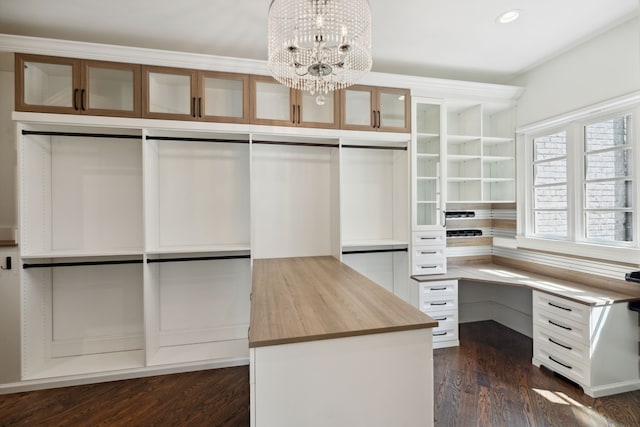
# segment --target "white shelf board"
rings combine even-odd
[[[365,247],[395,246],[407,246],[409,241],[401,241],[389,239],[378,239],[374,240],[368,240],[346,241],[342,242],[342,249],[348,248]]]
[[[104,353],[76,356],[61,357],[50,359],[44,362],[37,372],[29,374],[22,379],[26,380],[39,379],[95,373],[101,373],[111,371],[126,370],[140,368],[144,367],[144,350],[132,350],[127,351]]]
[[[418,138],[422,138],[433,139],[440,138],[440,134],[438,133],[419,132],[417,132],[416,135]]]
[[[483,179],[480,177],[448,177],[446,182],[452,183],[473,182],[477,181],[481,181]]]
[[[433,176],[427,176],[421,177],[423,176],[419,176],[415,178],[419,181],[435,181],[439,179],[439,177]]]
[[[482,139],[484,145],[495,145],[507,143],[511,143],[515,140],[514,139],[510,137],[502,137],[484,136]]]
[[[174,254],[197,253],[206,253],[229,252],[249,252],[251,249],[249,242],[245,244],[210,245],[199,245],[175,246],[156,248],[151,248],[147,249],[146,253],[152,255],[159,254]]]
[[[473,160],[481,159],[482,157],[478,155],[457,155],[451,154],[447,156],[448,163],[449,162],[462,162],[466,161]]]
[[[436,159],[440,157],[440,154],[422,153],[416,153],[416,157],[421,158],[431,158]]]
[[[516,159],[512,156],[483,156],[482,158],[483,162],[499,162],[512,161]]]
[[[149,366],[156,366],[189,363],[207,361],[213,361],[220,362],[239,359],[243,361],[249,357],[249,352],[248,339],[239,339],[223,341],[199,343],[184,345],[161,347],[155,353],[149,357]]]
[[[498,178],[488,177],[484,177],[482,182],[489,183],[508,182],[515,182],[515,179],[513,178]]]
[[[122,249],[124,250],[92,251],[77,250],[61,251],[53,251],[33,253],[25,253],[20,256],[24,259],[58,258],[79,258],[102,257],[113,257],[136,256],[142,257],[143,253],[142,249],[136,250]]]

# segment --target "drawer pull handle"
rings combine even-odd
[[[560,362],[556,360],[551,356],[548,356],[549,359],[554,362],[566,368],[571,370],[572,368],[572,367],[564,363]]]
[[[439,333],[434,333],[431,335],[436,336],[446,336],[447,334],[447,332],[441,332]]]
[[[440,318],[434,318],[434,320],[439,321],[446,321],[447,319],[447,317],[442,317]]]
[[[431,303],[430,304],[430,305],[435,306],[442,306],[447,305],[447,302],[433,302]]]
[[[438,253],[435,251],[422,251],[421,250],[420,255],[433,255]]]
[[[562,344],[550,338],[547,339],[552,343],[556,345],[564,348],[568,350],[572,350],[572,347]]]
[[[433,269],[438,267],[434,265],[435,266],[422,266],[419,268],[424,269]]]
[[[565,311],[571,312],[573,310],[570,308],[568,308],[557,305],[550,302],[548,302],[548,305]]]
[[[550,320],[548,320],[548,324],[549,323],[557,327],[559,327],[566,330],[571,331],[572,331],[572,328],[570,327],[561,325]]]
[[[435,240],[438,238],[434,237],[420,237],[420,240]]]
[[[445,287],[442,287],[438,288],[430,288],[431,291],[442,291],[448,289]]]

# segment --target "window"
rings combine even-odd
[[[632,175],[632,149],[629,139],[629,131],[631,119],[631,115],[624,115],[584,126],[584,203],[585,239],[590,241],[613,242],[633,242]]]
[[[568,205],[567,182],[567,134],[565,130],[554,134],[541,136],[533,139],[533,214],[534,234],[539,236],[560,237],[568,238]]]
[[[530,130],[520,130],[526,148],[519,175],[521,194],[518,206],[523,227],[519,232],[518,243],[520,247],[605,259],[637,263],[638,251],[640,247],[637,199],[640,195],[636,166],[640,159],[635,135],[639,134],[640,97],[639,93],[629,110],[608,111],[601,107],[594,108],[583,114],[572,113],[563,118],[555,118],[546,124],[537,124]]]

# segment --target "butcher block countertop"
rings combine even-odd
[[[469,282],[478,282],[494,284],[527,287],[542,292],[561,297],[580,303],[593,306],[597,306],[630,301],[640,299],[640,284],[635,291],[627,284],[622,281],[612,279],[608,287],[602,286],[598,287],[589,285],[589,280],[581,276],[580,281],[574,280],[567,280],[504,265],[492,263],[473,263],[467,264],[450,266],[445,274],[427,276],[423,275],[411,276],[415,281],[424,282],[443,280],[461,280]],[[616,289],[615,282],[621,282]],[[630,289],[621,289],[625,286]],[[565,279],[573,279],[571,276]]]
[[[437,327],[438,322],[333,257],[332,256],[292,258],[262,259],[253,260],[253,277],[251,301],[251,315],[249,335],[249,347],[257,347],[390,332]]]

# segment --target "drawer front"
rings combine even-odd
[[[413,250],[413,257],[414,263],[424,263],[443,262],[446,258],[443,248],[432,246],[422,246],[418,247],[416,246]]]
[[[446,274],[446,259],[439,262],[433,262],[413,263],[412,274],[417,275],[423,275]]]
[[[557,354],[549,349],[546,345],[538,345],[534,350],[534,357],[543,365],[548,368],[561,374],[570,379],[588,387],[590,384],[589,367],[570,359]]]
[[[426,246],[439,246],[443,249],[446,245],[446,234],[444,230],[440,231],[433,231],[413,232],[413,247]]]
[[[581,324],[588,325],[589,321],[590,307],[566,299],[543,293],[533,291],[533,305],[535,309],[545,311],[551,317],[559,319],[568,319]]]
[[[534,325],[533,332],[534,338],[534,347],[544,347],[550,355],[555,356],[562,360],[569,360],[577,364],[585,366],[589,366],[589,355],[588,346],[578,343],[571,339],[561,336],[552,334],[548,329]]]
[[[432,330],[433,341],[434,343],[439,342],[453,340],[458,340],[458,322],[449,322]]]
[[[445,297],[446,296],[457,295],[457,280],[448,280],[446,281],[439,281],[420,283],[420,302],[429,299]]]
[[[420,310],[432,316],[437,312],[457,310],[457,294],[456,296],[444,297],[436,299],[430,300],[425,300],[420,303]]]
[[[447,324],[449,322],[453,322],[458,323],[458,319],[457,310],[433,311],[432,309],[431,313],[425,313],[429,315],[434,319],[439,322],[439,329],[443,324]]]
[[[544,329],[547,334],[551,337],[564,338],[570,339],[579,344],[585,346],[589,347],[589,328],[587,323],[581,324],[572,320],[566,319],[558,316],[552,315],[544,311],[534,312],[534,326]]]

